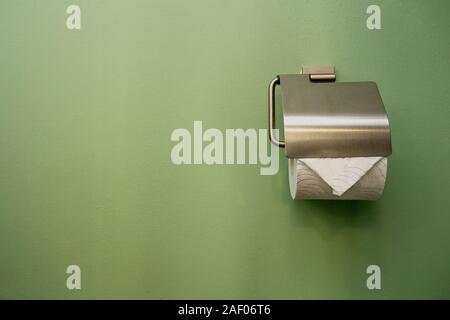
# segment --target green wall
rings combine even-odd
[[[450,72],[450,1],[307,1],[209,0],[173,1],[1,0],[0,11],[0,298],[287,298],[450,298],[449,126],[450,106],[449,76]],[[265,128],[267,115],[267,84],[276,74],[297,72],[302,65],[322,65],[335,64],[339,81],[374,80],[379,86],[391,123],[393,142],[384,197],[377,202],[291,201],[284,153],[280,153],[280,172],[274,176],[259,176],[259,165],[175,166],[170,160],[172,130],[180,127],[192,130],[193,120],[202,120],[205,128]],[[81,5],[82,30],[69,31],[66,27],[66,7],[71,4]],[[67,290],[65,268],[74,263],[82,269],[82,290]],[[378,4],[382,10],[382,30],[367,30],[367,5]],[[375,263],[382,269],[382,290],[368,290],[366,268]]]

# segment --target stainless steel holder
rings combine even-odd
[[[269,139],[277,146],[285,148],[287,158],[352,157],[387,156],[392,153],[391,144],[391,134],[388,118],[379,92],[375,82],[336,82],[335,67],[330,67],[304,67],[300,74],[279,75],[270,82],[269,89]],[[281,141],[275,135],[275,89],[279,85],[281,89],[285,141]]]

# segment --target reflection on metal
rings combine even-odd
[[[269,135],[271,140],[275,145],[286,148],[287,158],[348,157],[377,156],[387,156],[391,154],[391,137],[389,123],[378,88],[374,82],[335,82],[334,67],[321,67],[317,68],[305,67],[302,74],[280,75],[272,80],[269,87]],[[285,141],[279,141],[274,133],[275,125],[275,87],[280,84],[281,90]]]

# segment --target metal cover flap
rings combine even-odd
[[[307,74],[279,75],[281,89],[286,153],[288,158],[386,156],[391,155],[391,135],[388,119],[377,86],[374,82],[312,82]]]

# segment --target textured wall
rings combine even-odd
[[[23,1],[2,0],[0,8],[0,298],[450,298],[449,195],[450,38],[449,1],[256,1],[219,0],[162,1]],[[265,128],[268,81],[276,74],[297,72],[302,65],[335,64],[339,81],[376,80],[392,124],[393,147],[384,197],[378,202],[291,201],[284,154],[280,154],[281,168],[276,176],[261,176],[256,165],[174,166],[170,160],[172,130],[180,127],[192,128],[193,120],[202,120],[205,127],[226,128]],[[77,3],[82,9],[82,30],[68,31],[65,24],[67,5]],[[66,288],[66,266],[77,263],[82,268],[82,289],[70,291]],[[366,289],[366,266],[377,263],[382,269],[382,291]],[[374,2],[382,8],[382,30],[366,29],[366,7]]]

